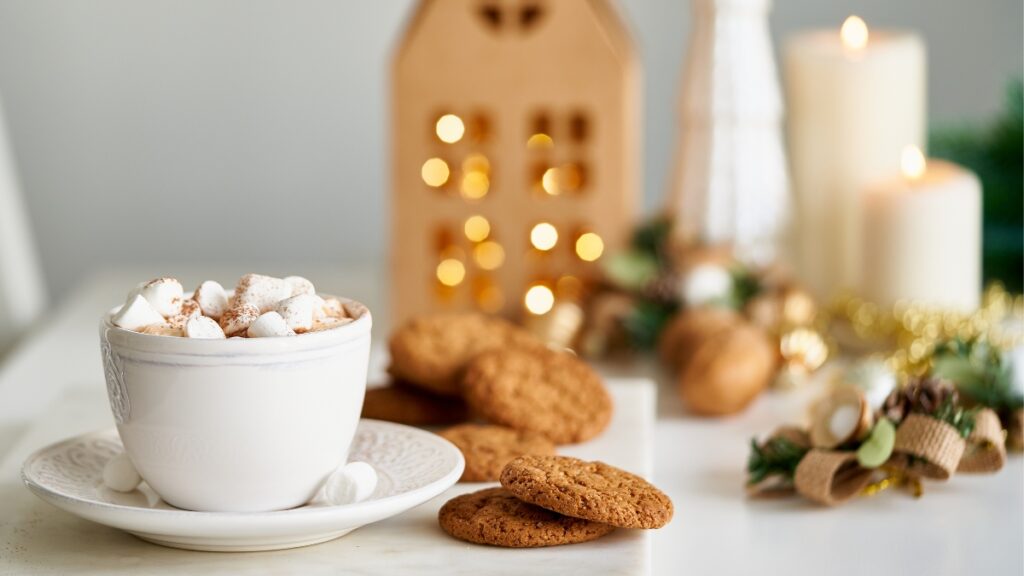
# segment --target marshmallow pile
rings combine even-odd
[[[243,337],[251,338],[285,336],[326,330],[342,326],[361,316],[365,311],[361,305],[331,297],[323,298],[316,294],[315,286],[307,279],[297,276],[278,278],[256,274],[246,274],[240,278],[233,292],[228,292],[217,281],[202,281],[189,298],[184,294],[183,286],[177,279],[165,277],[141,283],[128,294],[126,302],[112,318],[114,326],[146,334],[194,338],[217,339]]]

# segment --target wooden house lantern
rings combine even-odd
[[[513,317],[526,313],[544,314],[560,299],[577,299],[595,273],[600,256],[628,241],[638,191],[639,67],[627,30],[609,0],[421,0],[399,45],[393,69],[391,266],[392,308],[396,324],[417,313],[445,310],[478,310]]]

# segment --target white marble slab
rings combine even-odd
[[[341,539],[316,546],[286,551],[232,554],[182,551],[158,547],[116,530],[81,520],[35,498],[19,481],[20,463],[38,447],[83,432],[112,425],[105,397],[91,388],[71,390],[40,417],[0,463],[0,501],[4,513],[0,517],[0,574],[214,574],[415,574],[419,575],[536,574],[586,575],[603,574],[637,575],[650,573],[650,532],[620,530],[600,540],[583,544],[542,549],[511,550],[467,544],[450,538],[437,526],[436,513],[443,502],[457,494],[478,489],[482,484],[457,485],[447,493],[400,516],[361,529]],[[561,450],[566,454],[604,461],[649,476],[652,470],[655,389],[648,379],[609,381],[617,410],[610,427],[598,440]]]

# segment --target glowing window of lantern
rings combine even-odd
[[[535,133],[530,136],[527,141],[527,149],[548,149],[553,147],[554,143],[552,137],[545,133],[539,132],[540,133]]]
[[[530,241],[532,246],[538,250],[543,251],[551,250],[557,244],[558,238],[558,230],[551,224],[546,222],[542,222],[535,225],[530,232]]]
[[[484,217],[480,215],[473,215],[466,219],[464,223],[464,233],[467,239],[473,242],[481,242],[487,239],[491,229],[489,221]]]
[[[453,258],[447,258],[440,261],[436,269],[436,275],[439,282],[446,286],[453,287],[462,283],[465,277],[465,268],[462,262]]]
[[[490,174],[490,162],[486,156],[482,154],[471,154],[464,159],[462,163],[463,172],[469,173],[472,172],[476,172],[486,174]]]
[[[569,123],[569,131],[571,139],[576,142],[581,142],[586,141],[589,137],[590,130],[589,125],[589,121],[586,115],[581,112],[576,112],[571,117]]]
[[[499,243],[489,240],[480,243],[474,247],[473,254],[474,259],[479,267],[485,270],[493,270],[498,268],[504,263],[505,255],[505,251]]]
[[[589,262],[594,261],[601,257],[604,250],[604,242],[598,234],[592,232],[588,232],[578,236],[575,246],[575,250],[578,257],[582,260]]]
[[[553,292],[549,287],[542,284],[533,284],[526,292],[524,296],[524,305],[529,312],[536,315],[542,315],[550,311],[554,304],[555,298]]]
[[[477,171],[463,173],[460,190],[463,197],[472,200],[480,199],[487,195],[490,183],[488,173]]]
[[[435,125],[435,132],[438,138],[443,142],[450,144],[456,143],[462,139],[465,133],[466,128],[464,123],[460,117],[454,114],[445,114],[438,119]]]
[[[557,280],[555,290],[558,297],[571,300],[579,299],[582,293],[583,285],[580,279],[571,275],[563,275]]]
[[[447,163],[440,158],[434,157],[424,162],[421,169],[421,176],[424,182],[429,186],[437,188],[442,186],[447,183],[450,175],[450,171]]]
[[[567,163],[560,168],[559,175],[559,189],[571,192],[578,192],[584,187],[586,179],[586,170],[585,166],[579,163]]]
[[[553,196],[561,194],[561,189],[559,181],[559,168],[548,168],[543,174],[541,181],[542,189],[548,194]]]
[[[479,309],[485,312],[492,313],[500,311],[504,304],[504,295],[500,287],[487,277],[478,277],[474,282],[474,298]]]

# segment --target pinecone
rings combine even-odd
[[[657,277],[646,284],[641,290],[641,294],[643,298],[663,303],[673,303],[679,301],[679,280],[678,275],[668,272],[663,272]]]
[[[947,400],[951,400],[955,405],[958,401],[958,394],[952,383],[938,378],[915,378],[904,387],[894,390],[885,401],[881,410],[884,416],[895,423],[899,423],[910,413],[934,414]]]

